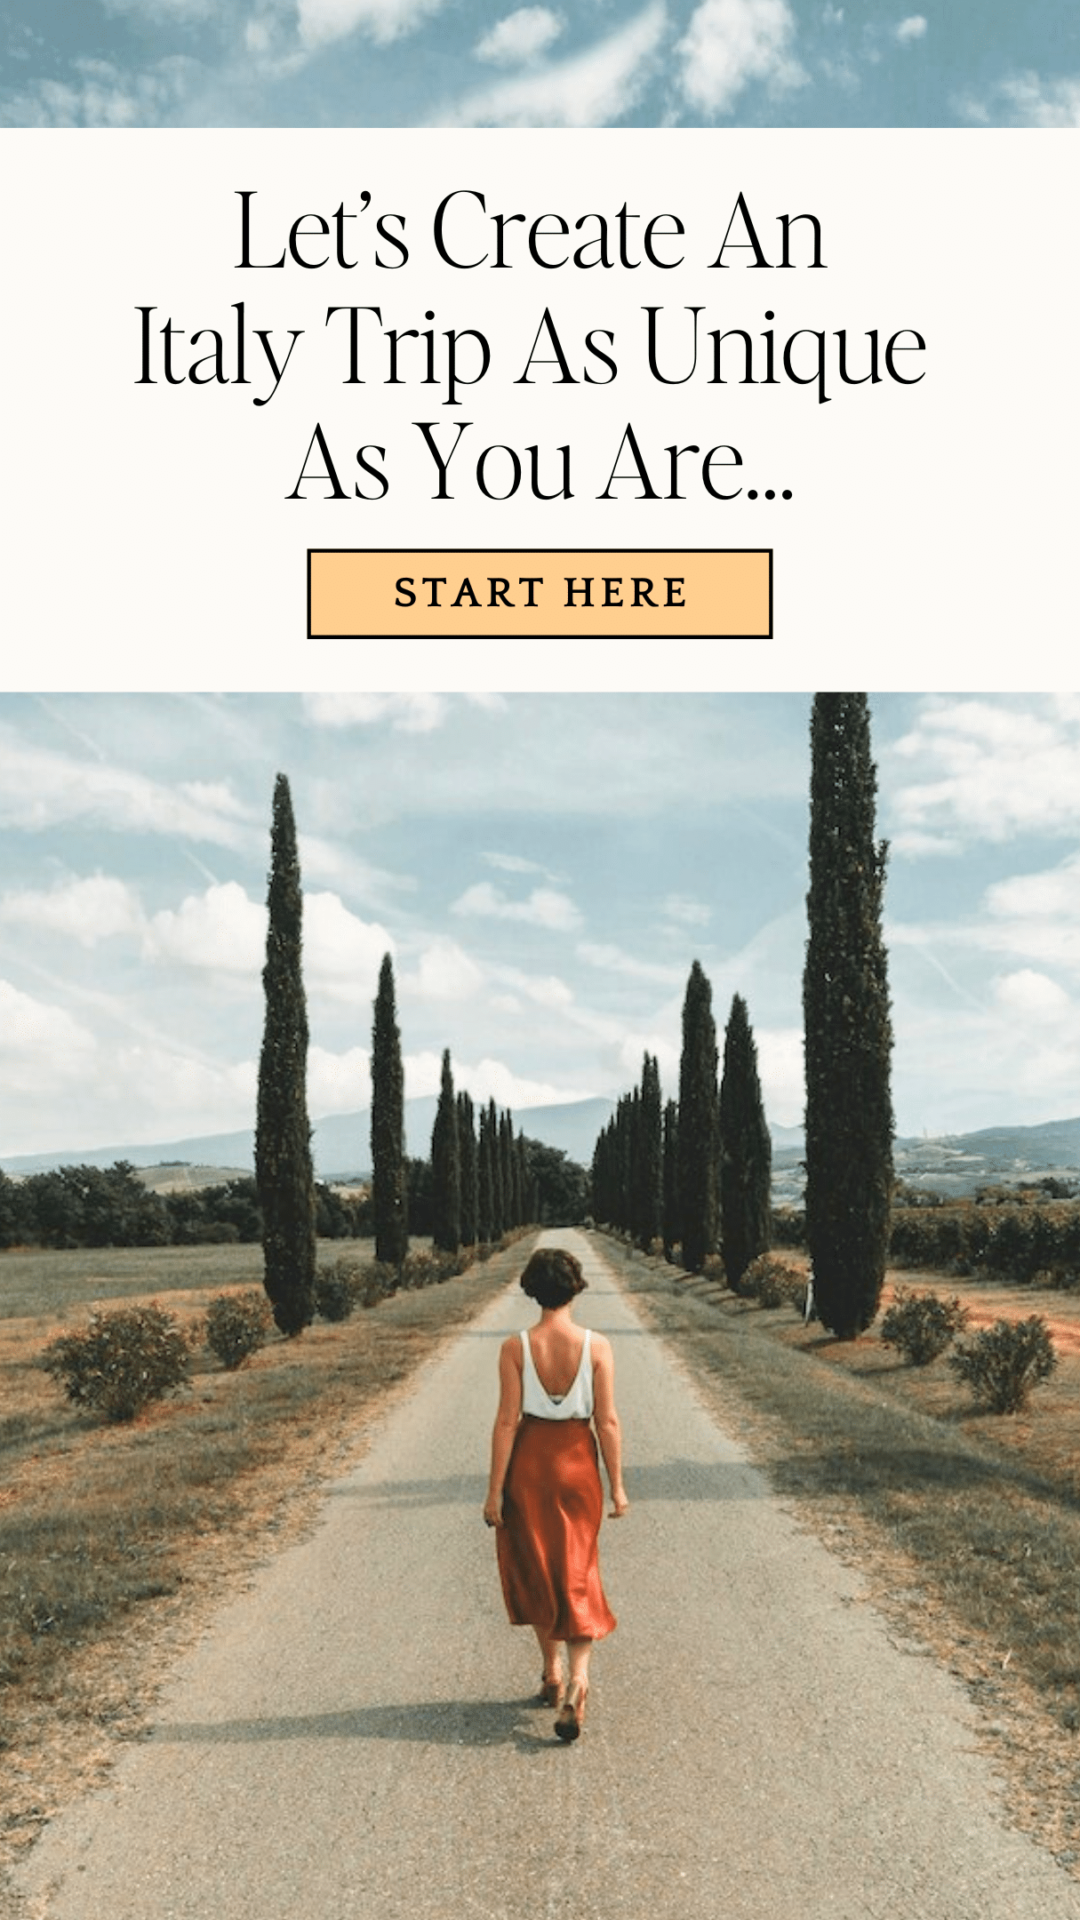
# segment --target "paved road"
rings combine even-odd
[[[549,1920],[1047,1920],[1080,1920],[1080,1890],[1046,1854],[1004,1827],[964,1694],[928,1658],[897,1647],[852,1574],[792,1522],[638,1319],[599,1253],[579,1236],[554,1235],[583,1255],[591,1284],[578,1317],[612,1337],[627,1447],[631,1515],[603,1528],[601,1561],[620,1627],[597,1651],[587,1733],[571,1748],[554,1741],[551,1715],[529,1705],[537,1677],[533,1635],[505,1624],[490,1535],[481,1518],[498,1340],[532,1311],[514,1288],[418,1376],[416,1389],[388,1415],[358,1468],[330,1488],[324,1518],[311,1537],[268,1563],[175,1671],[150,1739],[125,1752],[108,1786],[56,1820],[19,1875],[36,1920]]]

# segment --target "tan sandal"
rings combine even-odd
[[[538,1704],[546,1708],[561,1708],[564,1697],[564,1683],[560,1675],[550,1679],[547,1675],[542,1675],[538,1698]]]
[[[582,1730],[588,1693],[588,1684],[579,1680],[569,1682],[561,1709],[555,1721],[555,1732],[557,1737],[565,1742],[571,1742],[578,1738]]]

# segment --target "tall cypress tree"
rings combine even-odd
[[[633,1229],[638,1245],[647,1252],[654,1239],[661,1237],[663,1216],[663,1190],[662,1105],[658,1060],[645,1052],[633,1143],[634,1162],[632,1203],[634,1214]]]
[[[473,1101],[467,1091],[462,1090],[457,1096],[460,1169],[461,1241],[464,1246],[474,1246],[478,1238],[478,1155]]]
[[[442,1056],[441,1086],[432,1137],[431,1155],[433,1195],[433,1219],[432,1234],[434,1247],[444,1251],[456,1252],[461,1244],[460,1161],[456,1101],[453,1082],[450,1053],[448,1048]]]
[[[809,931],[803,985],[806,1075],[806,1218],[816,1311],[825,1326],[842,1339],[852,1339],[872,1323],[879,1306],[887,1253],[893,1173],[893,1118],[890,1089],[891,1029],[882,912],[887,846],[875,839],[876,772],[872,759],[866,694],[816,694],[811,729]]]
[[[507,1229],[506,1206],[502,1168],[501,1133],[499,1118],[493,1097],[487,1104],[491,1178],[491,1241],[498,1241]]]
[[[719,1100],[720,1158],[720,1207],[722,1252],[728,1284],[737,1291],[744,1273],[754,1259],[769,1248],[771,1237],[771,1141],[762,1101],[755,1043],[744,999],[735,994],[726,1031]]]
[[[479,1113],[477,1153],[477,1224],[478,1238],[481,1243],[490,1244],[496,1237],[494,1226],[494,1179],[490,1113],[488,1107],[483,1106]]]
[[[673,1260],[675,1246],[681,1241],[681,1229],[678,1199],[678,1107],[675,1100],[669,1099],[664,1107],[663,1136],[663,1235],[665,1256],[669,1261]]]
[[[710,984],[698,961],[694,960],[688,981],[683,1009],[679,1104],[679,1204],[681,1217],[683,1266],[692,1272],[702,1271],[706,1257],[716,1251],[719,1222],[718,1056]]]
[[[398,1268],[408,1253],[408,1217],[404,1125],[404,1078],[399,1031],[397,1026],[392,961],[389,952],[382,961],[374,1009],[371,1064],[372,1086],[371,1120],[372,1188],[376,1259]]]
[[[255,1150],[255,1170],[263,1221],[264,1283],[278,1329],[288,1336],[299,1334],[313,1319],[316,1246],[316,1205],[306,1094],[308,1023],[302,975],[302,887],[289,782],[279,773],[274,788],[266,957],[264,970],[265,1022],[259,1069]]]

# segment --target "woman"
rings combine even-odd
[[[531,1255],[519,1284],[541,1310],[538,1324],[504,1341],[499,1356],[500,1399],[492,1436],[490,1481],[483,1518],[497,1529],[497,1556],[504,1596],[511,1623],[533,1626],[542,1653],[541,1703],[559,1708],[554,1730],[563,1741],[576,1739],[581,1730],[587,1694],[589,1661],[593,1643],[616,1625],[601,1584],[597,1547],[604,1505],[597,1459],[597,1438],[610,1485],[612,1518],[621,1517],[628,1509],[621,1468],[621,1431],[614,1401],[614,1367],[610,1344],[602,1334],[577,1328],[572,1319],[573,1301],[587,1285],[578,1259],[561,1248],[541,1248]],[[569,1676],[564,1690],[561,1646],[568,1648]]]

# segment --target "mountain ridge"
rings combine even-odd
[[[1007,1184],[1047,1174],[1080,1175],[1080,1121],[1078,1117],[1013,1127],[1003,1125],[932,1137],[900,1136],[895,1143],[896,1172],[908,1183],[959,1197],[989,1183]],[[251,1170],[254,1162],[254,1129],[154,1143],[9,1157],[0,1163],[7,1175],[22,1176],[70,1165],[110,1166],[123,1159],[141,1170],[171,1164]],[[589,1099],[512,1111],[515,1131],[563,1152],[579,1164],[590,1166],[596,1139],[616,1110],[616,1102],[598,1095]],[[318,1178],[328,1181],[366,1178],[370,1172],[370,1110],[359,1109],[351,1113],[326,1116],[313,1124],[313,1151]],[[796,1200],[800,1192],[805,1143],[802,1127],[772,1126],[775,1199]],[[428,1096],[406,1102],[406,1145],[411,1157],[427,1158],[437,1097]]]

